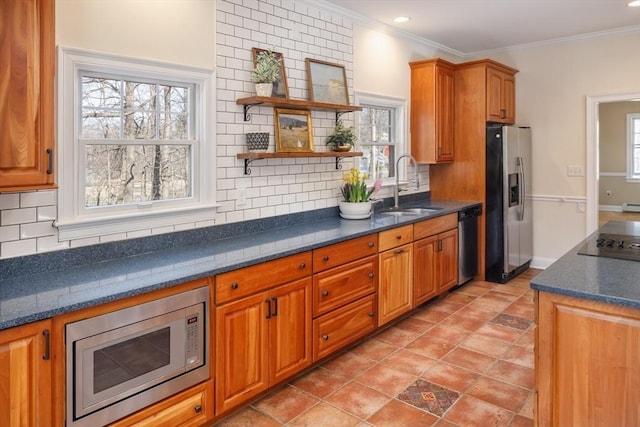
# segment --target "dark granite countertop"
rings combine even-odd
[[[195,231],[185,234],[164,235],[161,242],[151,244],[147,237],[138,243],[132,241],[122,243],[120,247],[88,247],[31,256],[24,260],[3,260],[0,264],[0,330],[55,316],[64,313],[139,294],[309,250],[390,228],[456,212],[480,204],[476,202],[467,202],[428,200],[411,206],[437,207],[442,209],[429,214],[398,217],[378,214],[366,220],[344,220],[337,215],[337,208],[326,210],[319,216],[293,224],[274,219],[268,228],[256,231],[248,224],[239,223],[232,226],[233,231],[222,237],[216,235],[217,231]],[[138,250],[130,247],[138,244]]]
[[[591,256],[578,254],[579,250],[587,238],[555,262],[543,272],[539,274],[531,280],[531,287],[536,290],[598,301],[640,309],[640,262],[634,261]],[[640,236],[640,222],[609,221],[596,232],[627,235]]]

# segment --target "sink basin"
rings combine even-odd
[[[396,210],[392,210],[380,212],[380,214],[385,215],[396,216],[400,217],[401,216],[421,215],[430,213],[435,212],[439,210],[439,208],[403,208]]]
[[[405,216],[409,215],[416,216],[414,215],[419,215],[421,214],[416,212],[412,212],[401,210],[403,211],[392,211],[380,212],[381,215],[400,216]]]

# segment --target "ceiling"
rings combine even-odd
[[[466,56],[481,52],[576,37],[604,35],[609,32],[640,30],[640,7],[627,7],[628,0],[315,0],[333,9],[349,16],[355,20],[386,27],[443,47],[455,54]],[[394,23],[393,18],[400,15],[411,17],[410,21],[403,24]]]

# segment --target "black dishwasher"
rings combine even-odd
[[[458,216],[458,239],[459,253],[458,260],[459,264],[458,275],[458,285],[462,285],[472,279],[478,273],[478,216],[482,214],[482,209],[478,206],[459,211]]]

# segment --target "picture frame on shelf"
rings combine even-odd
[[[312,124],[310,111],[280,108],[274,108],[275,114],[274,122],[276,142],[276,152],[313,152]]]
[[[289,95],[286,75],[283,54],[279,52],[272,51],[280,60],[280,72],[278,77],[273,84],[273,88],[272,97],[288,99]],[[252,50],[252,55],[254,67],[255,67],[258,53],[262,51],[267,51],[267,49],[263,49],[254,47]]]
[[[349,100],[347,83],[345,66],[340,64],[333,63],[310,58],[305,58],[308,80],[308,84],[309,96],[311,101],[345,105],[349,105]]]

